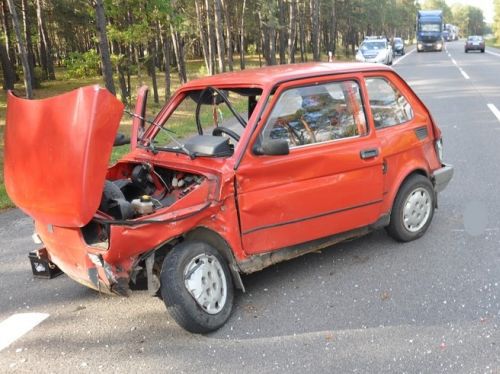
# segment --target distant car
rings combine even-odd
[[[35,220],[34,240],[42,246],[36,260],[50,261],[75,280],[100,292],[126,295],[136,282],[146,283],[150,293],[161,297],[172,316],[184,329],[203,334],[221,327],[229,318],[233,304],[234,287],[244,290],[240,273],[252,273],[269,266],[384,227],[397,241],[406,242],[422,237],[431,224],[438,197],[452,177],[453,167],[443,163],[441,132],[426,107],[409,86],[395,71],[379,64],[314,63],[274,66],[222,74],[193,80],[182,86],[152,121],[145,121],[147,89],[139,90],[130,139],[131,151],[112,166],[108,165],[124,106],[110,91],[92,85],[48,100],[27,100],[8,94],[5,136],[5,184],[12,201]],[[185,139],[174,136],[182,124],[187,127]]]
[[[398,37],[395,37],[393,40],[393,51],[394,55],[398,54],[400,55],[404,55],[405,53],[405,48],[403,39]]]
[[[481,51],[481,53],[485,53],[485,42],[483,37],[481,36],[469,36],[466,41],[464,51],[465,49],[465,53],[469,53],[467,52],[474,50]]]
[[[450,35],[449,31],[445,30],[442,34],[443,40],[447,41],[451,41],[453,40],[451,35]]]
[[[392,47],[387,38],[383,37],[377,37],[371,36],[366,38],[361,44],[357,52],[356,56],[356,60],[361,62],[382,63],[388,65],[392,65],[393,61],[393,56]]]

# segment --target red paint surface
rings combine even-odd
[[[82,88],[53,98],[38,100],[27,100],[16,97],[11,93],[8,94],[5,136],[5,183],[9,196],[18,207],[38,221],[48,224],[69,227],[82,227],[91,220],[100,202],[107,167],[124,105],[106,90],[95,86]]]
[[[418,170],[428,175],[441,166],[434,150],[434,139],[441,135],[424,105],[402,79],[389,68],[370,64],[323,64],[279,66],[228,73],[189,82],[181,88],[159,113],[155,121],[163,124],[188,91],[212,85],[220,88],[257,87],[262,88],[262,95],[231,157],[225,158],[198,157],[192,161],[187,155],[167,152],[152,153],[134,145],[133,150],[116,165],[108,170],[106,165],[119,118],[116,100],[104,91],[87,88],[42,103],[9,97],[6,138],[6,182],[13,201],[37,221],[37,231],[42,238],[53,261],[74,278],[89,285],[88,269],[96,266],[89,261],[88,253],[100,254],[118,276],[126,278],[140,255],[182,236],[198,227],[204,227],[218,234],[230,247],[237,262],[245,261],[256,255],[372,224],[389,212],[400,185],[409,174]],[[346,79],[358,81],[369,131],[363,136],[310,145],[293,149],[287,156],[257,156],[252,153],[252,148],[281,91],[290,86]],[[205,180],[197,189],[173,205],[136,221],[152,219],[166,220],[192,213],[189,217],[175,222],[147,224],[131,227],[111,225],[109,250],[98,249],[85,244],[79,227],[90,220],[99,204],[104,178],[119,179],[130,173],[130,164],[146,162],[158,167],[205,176]],[[414,118],[406,124],[375,131],[364,80],[368,76],[380,76],[389,80],[402,92],[414,109]],[[373,149],[379,150],[379,156],[366,160],[360,159],[360,150]],[[428,137],[422,141],[417,138],[414,129],[424,126],[428,128]],[[56,139],[45,136],[45,127],[57,129]],[[104,285],[111,287],[111,283],[100,270],[98,275]],[[74,227],[48,229],[46,223]],[[278,88],[271,100],[266,99],[274,87]],[[152,136],[157,130],[150,127],[145,136]],[[27,130],[35,123],[35,134]],[[78,128],[78,137],[69,129]],[[32,173],[35,165],[41,168]],[[382,172],[386,163],[387,173]]]

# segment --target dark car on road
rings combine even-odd
[[[394,55],[404,55],[405,53],[405,49],[404,42],[402,38],[397,37],[393,39],[393,51]]]
[[[465,49],[465,53],[469,53],[467,52],[474,50],[481,51],[481,53],[484,53],[485,49],[485,42],[483,37],[481,36],[469,36],[466,41],[464,51]]]

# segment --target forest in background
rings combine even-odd
[[[17,81],[22,83],[28,97],[33,97],[32,89],[56,78],[56,73],[62,79],[102,76],[106,87],[125,102],[130,101],[134,89],[133,82],[139,84],[147,78],[151,85],[153,101],[160,102],[159,85],[166,101],[172,93],[172,75],[180,84],[187,81],[190,60],[201,62],[197,76],[245,68],[250,57],[258,60],[258,65],[272,65],[325,59],[330,50],[334,56],[351,56],[365,35],[400,36],[411,42],[415,35],[415,17],[418,9],[443,9],[446,22],[457,24],[465,35],[469,33],[482,34],[485,30],[482,11],[476,7],[460,5],[448,7],[444,0],[426,0],[421,4],[413,0],[148,0],[1,0],[0,14],[1,22],[0,55],[4,89],[12,89]]]

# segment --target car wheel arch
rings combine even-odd
[[[240,271],[235,257],[229,243],[218,233],[209,228],[203,226],[199,226],[191,230],[184,235],[184,241],[198,241],[206,243],[210,245],[220,253],[224,257],[228,264],[233,280],[234,286],[244,292],[246,292],[240,275]]]
[[[431,180],[430,176],[427,171],[423,168],[415,168],[408,172],[402,173],[395,184],[397,187],[390,191],[390,195],[388,201],[390,202],[389,209],[388,213],[390,214],[392,210],[396,197],[398,193],[406,181],[414,175],[421,175]]]

